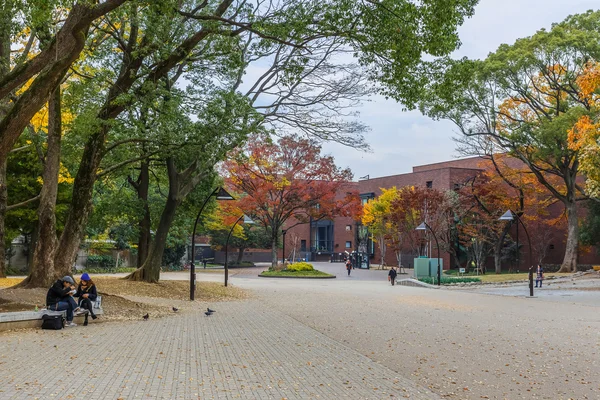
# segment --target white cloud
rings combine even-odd
[[[402,112],[402,106],[392,101],[380,97],[376,97],[359,109],[362,121],[371,127],[371,131],[366,137],[372,148],[372,153],[364,153],[335,144],[325,144],[324,151],[335,156],[337,164],[341,166],[349,166],[355,174],[355,178],[366,175],[374,177],[410,172],[413,166],[423,164],[449,160],[457,156],[452,138],[455,134],[456,128],[448,121],[434,121],[416,112]],[[460,35],[463,45],[454,55],[458,57],[483,58],[503,43],[512,43],[518,38],[532,35],[541,28],[549,29],[552,23],[563,21],[568,15],[585,12],[590,9],[597,9],[600,4],[597,0],[481,0],[476,9],[475,15],[460,28]]]

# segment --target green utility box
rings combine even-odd
[[[436,258],[430,258],[420,257],[414,259],[414,273],[416,278],[425,277],[431,277],[433,276],[437,278],[438,272],[437,273],[438,259]],[[443,259],[439,258],[440,269],[441,269],[440,273],[443,273]]]
[[[436,277],[437,280],[438,272],[437,270],[438,266],[438,258],[429,258],[429,266],[430,276]],[[439,260],[440,272],[440,274],[443,275],[443,260],[441,257]]]
[[[425,277],[431,276],[430,275],[429,259],[424,257],[414,258],[414,274],[416,278]]]

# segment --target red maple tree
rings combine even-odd
[[[321,147],[315,140],[284,137],[275,142],[264,136],[255,136],[245,148],[238,151],[224,164],[228,183],[236,192],[244,194],[237,201],[236,206],[267,230],[271,236],[272,260],[273,267],[277,266],[277,253],[280,233],[283,228],[290,228],[295,225],[325,219],[332,219],[337,216],[352,216],[357,218],[361,208],[359,194],[348,185],[352,178],[350,169],[342,169],[336,166],[333,157],[321,155]]]

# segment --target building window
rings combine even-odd
[[[306,250],[306,240],[301,240],[300,251],[305,252]]]
[[[433,181],[427,181],[426,183],[426,187],[428,188],[432,188]]]
[[[455,191],[460,190],[461,186],[459,183],[454,183],[453,187]]]
[[[345,247],[348,249],[350,249],[352,246],[351,241],[346,241]]]
[[[549,247],[550,250],[554,250],[555,246],[552,244],[550,244]]]
[[[351,231],[352,230],[352,226],[350,225],[346,225],[346,231]]]

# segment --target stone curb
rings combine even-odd
[[[335,275],[331,276],[320,276],[322,277],[316,276],[311,277],[291,276],[270,276],[258,275],[258,277],[269,278],[274,278],[293,279],[333,279],[337,277]]]
[[[439,289],[438,285],[433,285],[422,282],[415,279],[409,278],[407,279],[398,280],[397,279],[396,284],[404,286],[421,287],[432,289]]]

